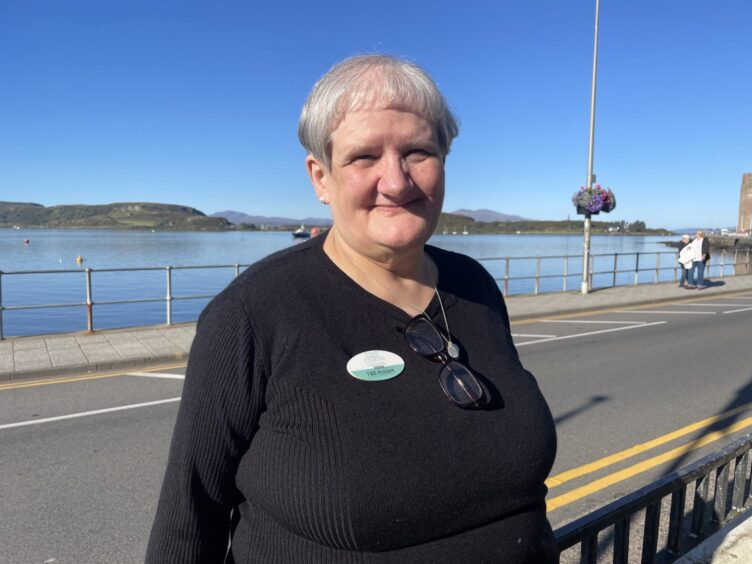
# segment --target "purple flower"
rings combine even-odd
[[[572,201],[575,206],[586,210],[591,213],[596,213],[601,211],[606,212],[612,211],[616,205],[616,199],[611,189],[604,189],[598,183],[590,189],[583,187],[572,196]]]

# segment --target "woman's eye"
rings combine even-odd
[[[406,158],[413,160],[421,160],[427,158],[432,154],[428,150],[421,148],[410,149],[406,154]]]
[[[350,164],[358,166],[371,166],[375,162],[376,158],[374,155],[368,154],[355,155],[350,161]]]

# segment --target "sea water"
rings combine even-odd
[[[86,268],[90,270],[94,328],[99,329],[165,323],[167,318],[167,266],[176,268],[170,271],[173,322],[194,321],[209,299],[230,282],[237,272],[269,254],[299,243],[287,232],[169,232],[97,230],[0,229],[0,302],[5,309],[1,314],[4,337],[85,330],[87,326],[86,303]],[[578,235],[435,235],[431,244],[477,258],[510,294],[534,292],[536,271],[541,275],[537,283],[540,292],[580,289],[582,236]],[[618,267],[617,284],[633,283],[635,266],[640,261],[639,282],[654,281],[656,265],[661,280],[673,279],[674,251],[664,245],[670,236],[616,236],[594,235],[591,242],[595,287],[612,285],[615,253]],[[12,308],[41,305],[61,307],[17,310]],[[145,303],[102,303],[153,300]],[[562,275],[567,270],[566,286]],[[510,257],[508,275],[506,257]],[[146,269],[120,271],[114,269]]]

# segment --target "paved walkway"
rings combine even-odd
[[[168,326],[158,326],[96,332],[92,334],[74,333],[12,338],[0,341],[0,382],[78,372],[89,372],[182,360],[186,359],[195,333],[195,323]]]
[[[752,562],[752,511],[747,509],[747,513],[733,520],[714,534],[706,539],[694,549],[675,561],[675,564],[740,564]]]
[[[126,368],[186,360],[195,332],[195,323],[177,325],[103,331],[92,334],[77,333],[15,338],[0,341],[0,382],[74,373]],[[752,275],[713,280],[713,286],[703,290],[687,290],[679,288],[673,283],[608,288],[594,291],[586,295],[571,292],[546,294],[535,296],[514,296],[507,299],[510,316],[515,322],[611,308],[676,302],[690,300],[711,295],[721,295],[745,292],[752,293]],[[752,562],[752,519],[738,519],[685,556],[682,562],[698,563]]]
[[[74,333],[12,338],[0,341],[0,382],[81,371],[88,372],[158,363],[181,361],[187,357],[195,331],[195,323],[160,326],[101,331],[92,334]],[[613,308],[695,299],[703,296],[752,291],[752,276],[739,276],[713,280],[713,286],[703,290],[687,290],[679,288],[673,283],[667,283],[599,289],[585,295],[575,292],[514,296],[506,299],[512,321],[517,321]]]
[[[562,315],[603,309],[665,303],[695,299],[709,296],[752,291],[752,274],[734,277],[714,278],[710,286],[702,290],[690,290],[679,288],[676,283],[645,284],[637,286],[621,286],[596,290],[588,294],[574,293],[551,293],[535,296],[531,295],[513,296],[507,299],[508,308],[513,321],[518,321],[545,316]]]

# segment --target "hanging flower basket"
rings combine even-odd
[[[607,213],[612,211],[616,206],[615,194],[609,189],[605,189],[597,184],[589,189],[582,187],[572,196],[572,201],[576,208],[578,214],[583,215],[596,215],[601,212]]]

